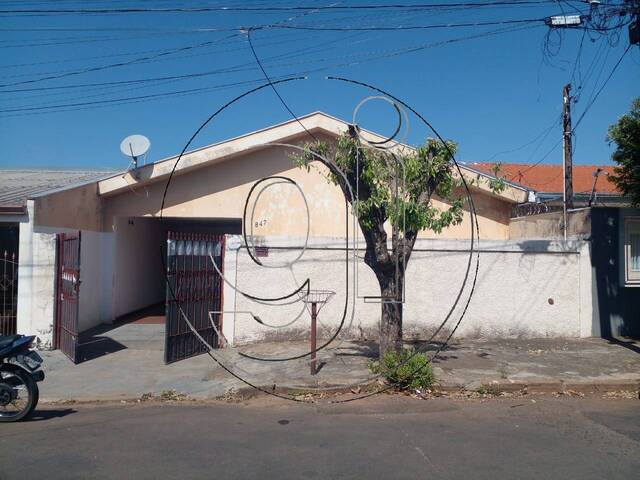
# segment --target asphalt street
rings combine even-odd
[[[288,479],[321,478],[416,479],[527,479],[531,478],[594,479],[638,478],[640,467],[640,401],[632,399],[557,398],[549,397],[477,400],[417,400],[405,397],[385,395],[343,405],[304,406],[261,398],[245,404],[144,403],[135,405],[42,406],[32,421],[14,424],[0,424],[0,479],[157,479],[161,478]]]

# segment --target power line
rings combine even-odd
[[[624,58],[631,48],[632,44],[629,44],[615,65],[606,79],[578,119],[571,130],[572,135],[573,134],[589,110],[615,73]],[[540,164],[563,142],[561,137],[544,156],[532,165],[519,173],[523,174]]]
[[[166,50],[156,54],[121,62],[86,68],[70,72],[47,76],[35,79],[19,81],[0,85],[1,88],[19,85],[35,83],[43,81],[58,79],[77,75],[130,65],[144,61],[193,49],[204,47],[241,35],[238,33],[226,36],[221,39],[199,43],[199,44],[182,47]]]
[[[204,77],[207,76],[256,70],[255,62],[246,62],[225,68],[201,72],[196,72],[180,75],[145,78],[141,79],[107,82],[100,82],[87,84],[59,86],[60,87],[44,87],[44,89],[62,89],[78,87],[99,87],[104,88],[135,84],[142,84],[160,82],[160,84],[172,83],[178,81]],[[281,59],[289,59],[303,56],[325,50],[328,45],[342,41],[338,39],[317,44],[312,50],[307,47],[280,54],[267,57],[266,59],[271,61]],[[297,62],[279,63],[275,63],[273,67],[288,67],[308,63],[315,63],[333,60],[332,58],[321,58],[319,59],[309,59]],[[57,102],[56,101],[27,105],[14,107],[14,109],[32,107],[51,104]],[[99,94],[79,97],[75,97],[75,99],[82,99],[105,95],[104,92]],[[147,87],[149,85],[143,85],[141,86],[118,91],[134,90]],[[337,58],[350,58],[359,54],[356,53],[347,55]],[[39,89],[24,89],[29,91]],[[117,93],[113,91],[105,94]],[[59,92],[65,94],[67,92]],[[66,98],[70,100],[74,98]]]
[[[168,51],[166,47],[161,49],[156,49],[94,56],[80,57],[29,63],[0,65],[0,69],[9,68],[27,67],[52,64],[79,62],[89,60],[97,60],[109,58],[127,57]],[[234,44],[234,41],[222,41],[215,44],[216,48],[203,53],[186,55],[179,55],[137,62],[138,64],[155,62],[209,55],[219,51],[221,46]],[[279,38],[282,40],[265,42],[265,45],[270,46],[279,45],[297,40],[319,38],[319,36],[310,37],[305,34],[297,35],[288,31],[287,33],[273,34],[271,38]],[[77,71],[77,67],[72,69],[58,70],[33,73],[6,75],[0,76],[0,78],[13,78],[38,75],[42,76]],[[242,45],[234,49],[224,48],[224,53],[245,49],[249,47]]]
[[[541,139],[544,140],[551,130],[557,126],[558,122],[558,118],[555,119],[551,125],[545,128],[540,132],[533,138],[520,146],[498,152],[494,154],[490,157],[484,161],[489,162],[495,158],[504,154],[508,153],[512,153],[523,149],[536,142]]]
[[[305,11],[314,10],[319,12],[326,11],[411,9],[471,8],[481,8],[506,5],[535,5],[556,3],[556,0],[523,0],[519,1],[507,0],[484,2],[410,4],[379,4],[357,5],[329,5],[325,6],[309,5],[304,6],[300,5],[253,7],[243,6],[195,7],[149,8],[100,8],[88,9],[84,8],[62,9],[26,9],[0,10],[0,14],[99,14],[136,13],[192,13],[215,12],[252,12]]]
[[[304,130],[317,142],[318,139],[308,130],[300,120],[294,113],[289,106],[285,101],[281,95],[271,79],[267,73],[255,50],[251,37],[251,30],[247,30],[247,36],[248,42],[254,57],[256,63],[259,67],[272,90],[277,96],[281,103],[289,113]]]
[[[100,86],[124,85],[128,84],[149,82],[198,77],[222,73],[232,73],[247,70],[242,68],[253,64],[253,62],[247,62],[224,68],[180,75],[156,77],[128,80],[72,84],[42,87],[31,87],[1,90],[0,93],[9,92],[9,93],[20,92],[46,91],[57,90],[65,90],[73,88],[79,88]],[[313,53],[317,51],[323,51],[323,47],[343,41],[343,39],[335,39],[330,41],[314,44],[314,48],[310,48],[306,47],[281,54],[268,57],[269,60],[281,58],[293,58],[300,55],[293,55],[298,52],[305,53]],[[226,52],[235,50],[227,48]],[[268,43],[268,45],[273,45],[278,43]],[[353,38],[359,34],[348,37]],[[291,42],[288,39],[286,43]],[[181,57],[173,57],[172,59],[177,58]]]
[[[330,68],[348,67],[386,58],[404,55],[448,44],[506,33],[514,32],[537,27],[535,26],[519,26],[496,30],[435,42],[400,49],[375,52],[368,57],[347,62],[337,63],[299,72],[288,74],[292,77],[325,71]],[[75,107],[100,106],[113,104],[117,102],[125,102],[129,104],[129,100],[135,100],[142,101],[146,99],[154,99],[162,97],[201,91],[201,89],[190,89],[149,95],[88,102],[78,102],[71,104],[62,104],[39,107],[29,107],[0,110],[0,113],[10,113],[4,116],[20,116],[38,113],[53,113],[53,111],[69,111]],[[312,61],[325,61],[332,60],[331,57],[319,60],[309,60]],[[213,87],[202,87],[202,89],[217,88]],[[347,58],[355,55],[346,55]]]
[[[619,59],[616,63],[608,76],[591,100],[585,108],[573,127],[572,132],[575,131],[583,119],[595,102],[601,93],[615,73],[617,69],[622,62],[624,58],[633,45],[629,44]]]
[[[348,27],[315,26],[313,25],[281,25],[272,27],[268,25],[254,28],[254,30],[261,28],[273,28],[299,30],[320,31],[348,32],[355,31],[400,31],[421,30],[447,28],[459,28],[483,26],[492,26],[514,24],[519,24],[544,22],[546,18],[531,18],[529,19],[501,20],[495,21],[435,24],[425,25],[391,26],[382,26]]]
[[[524,19],[478,22],[399,26],[340,27],[301,25],[276,24],[269,26],[261,26],[251,27],[252,31],[267,28],[321,31],[349,32],[362,31],[394,31],[473,27],[539,23],[544,21],[544,17],[535,19]],[[34,83],[62,78],[108,69],[131,65],[152,59],[214,44],[220,41],[239,36],[239,32],[214,41],[203,42],[198,44],[167,50],[157,54],[120,62],[99,66],[86,68],[61,74],[45,76],[40,78],[19,81],[0,85],[1,88]]]

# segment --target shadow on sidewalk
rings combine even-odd
[[[614,344],[628,349],[636,353],[640,354],[640,346],[639,341],[629,337],[618,338],[612,337],[606,339],[610,344]]]
[[[131,340],[139,343],[141,338],[137,329],[144,329],[158,327],[165,324],[165,310],[164,303],[152,305],[120,317],[113,324],[100,324],[80,334],[79,355],[79,363],[96,359],[128,348],[127,343]],[[154,343],[153,348],[158,348]]]
[[[85,336],[82,337],[81,343],[78,348],[80,349],[79,358],[79,363],[96,359],[109,354],[126,349],[127,347],[121,343],[109,337],[103,336],[95,336],[93,335],[89,337]]]

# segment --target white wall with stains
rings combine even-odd
[[[27,214],[20,223],[19,235],[17,332],[21,334],[35,335],[37,348],[48,349],[53,345],[57,272],[56,257],[56,233],[76,233],[73,229],[33,226],[34,201],[28,201],[27,206]],[[110,303],[104,300],[111,294],[105,281],[105,269],[109,270],[112,260],[112,234],[101,232],[81,231],[80,287],[80,298],[78,308],[79,331],[83,331],[99,324],[110,315]]]
[[[591,335],[591,279],[584,265],[590,261],[583,241],[559,241],[525,240],[521,241],[481,241],[478,274],[472,298],[456,332],[459,337],[578,337]],[[294,266],[283,268],[264,268],[255,264],[244,249],[228,251],[227,255],[235,261],[226,263],[226,274],[231,277],[229,269],[234,263],[237,288],[255,296],[280,297],[293,291],[309,277],[312,289],[326,289],[336,291],[335,295],[319,314],[319,326],[325,338],[340,327],[346,302],[347,312],[343,326],[344,335],[357,338],[376,338],[380,316],[380,304],[364,297],[379,295],[378,285],[372,272],[361,259],[357,259],[357,283],[350,260],[347,281],[345,266],[345,254],[344,241],[339,239],[315,239]],[[426,338],[451,314],[442,331],[441,336],[450,332],[459,320],[472,287],[477,257],[472,257],[467,284],[456,306],[456,298],[463,283],[469,258],[467,241],[419,239],[407,269],[404,311],[404,329],[406,337]],[[237,291],[231,300],[225,292],[225,310],[234,305],[239,314],[224,317],[234,323],[233,338],[237,344],[267,339],[304,338],[309,334],[310,318],[308,310],[299,302],[278,307],[261,305],[251,301]],[[269,250],[269,257],[260,259],[263,263],[272,265],[295,258],[300,250]],[[276,243],[275,239],[264,238],[262,244]],[[256,321],[248,311],[259,317],[263,324]]]
[[[37,336],[36,344],[41,348],[50,348],[53,340],[53,326],[55,306],[56,236],[52,229],[44,228],[33,229],[33,201],[28,201],[27,206],[27,215],[19,225],[18,294],[17,317],[17,333]]]

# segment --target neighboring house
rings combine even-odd
[[[501,163],[477,162],[468,166],[487,173],[494,173],[498,168],[498,176],[526,187],[535,192],[537,201],[556,207],[562,205],[564,185],[563,165]],[[585,206],[624,203],[625,199],[617,189],[611,178],[614,173],[613,166],[605,165],[572,165],[572,183],[574,195],[574,206]]]
[[[593,334],[604,337],[627,336],[640,337],[640,209],[632,207],[629,202],[616,187],[610,177],[614,175],[613,166],[591,166],[573,165],[572,179],[574,196],[574,208],[569,210],[567,223],[569,238],[579,238],[590,243],[589,253],[591,262],[593,296],[592,305],[594,317],[599,322],[594,322]],[[563,201],[564,178],[562,165],[500,164],[499,175],[533,190],[535,194],[535,201],[518,205],[514,211],[512,225],[512,236],[551,238],[563,238],[564,232],[562,209]],[[494,172],[496,164],[488,163],[473,163],[472,167],[485,172]]]
[[[112,173],[108,172],[68,170],[43,170],[5,169],[0,172],[0,334],[16,333],[18,316],[26,323],[30,318],[43,316],[52,317],[54,300],[51,293],[55,275],[55,263],[56,253],[55,234],[61,230],[43,227],[35,227],[33,220],[33,204],[27,200],[32,196],[93,181]],[[50,347],[51,326],[43,331],[27,330],[38,335],[42,347]],[[42,301],[35,301],[42,291]]]
[[[380,294],[375,277],[358,254],[356,270],[345,270],[345,228],[353,237],[353,224],[340,189],[326,180],[326,168],[316,161],[309,170],[297,168],[289,157],[294,149],[280,144],[303,145],[312,135],[332,142],[348,128],[348,123],[322,113],[316,113],[186,153],[176,166],[176,156],[148,164],[138,169],[81,185],[31,197],[29,220],[38,231],[60,232],[56,280],[52,269],[47,270],[48,285],[31,294],[31,310],[23,316],[18,311],[18,331],[39,335],[42,345],[55,344],[77,359],[78,334],[102,323],[110,323],[148,307],[166,303],[165,361],[174,361],[203,351],[199,343],[185,326],[175,298],[207,342],[219,346],[222,336],[231,344],[278,338],[296,338],[309,334],[308,314],[298,302],[277,308],[251,302],[234,288],[256,297],[277,297],[294,290],[308,277],[313,287],[337,292],[320,314],[321,334],[335,331],[342,322],[345,336],[371,339],[377,332],[381,305],[371,298]],[[585,337],[602,333],[592,285],[596,280],[591,266],[590,241],[580,236],[567,240],[523,235],[520,219],[510,218],[515,207],[530,200],[530,189],[511,182],[498,194],[487,186],[492,176],[461,164],[463,175],[474,180],[472,187],[481,237],[474,247],[480,252],[479,273],[471,302],[456,334],[462,336]],[[465,211],[464,222],[437,235],[425,231],[419,236],[407,271],[404,312],[405,336],[426,337],[450,314],[449,329],[461,316],[472,282],[468,281],[461,300],[451,312],[468,265],[475,267],[475,259],[469,264],[469,214]],[[259,267],[240,246],[245,199],[255,183],[266,176],[287,176],[298,184],[305,197],[289,183],[254,190],[260,201],[248,207],[246,232],[263,264],[287,263],[301,255],[294,267],[282,269]],[[355,315],[343,317],[346,300],[355,300]],[[447,207],[437,197],[433,205]],[[167,190],[167,181],[173,170],[172,183]],[[34,282],[32,276],[19,281]],[[52,314],[55,297],[57,315]],[[224,274],[223,282],[215,269]]]

